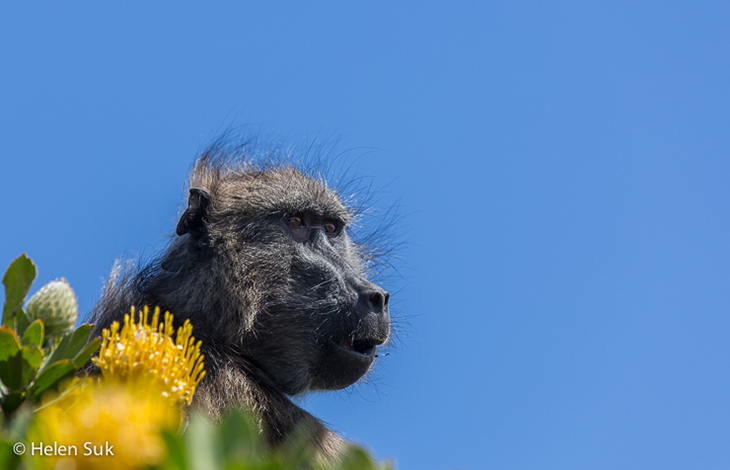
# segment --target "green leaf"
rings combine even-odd
[[[93,355],[99,348],[102,342],[100,338],[95,338],[88,344],[74,357],[72,361],[76,369],[80,369],[90,360]]]
[[[260,442],[260,436],[256,426],[249,415],[239,412],[230,413],[220,425],[220,444],[222,445],[224,453],[228,462],[234,461],[236,462],[245,461],[250,462],[258,460],[258,456],[262,454],[262,446]]]
[[[379,470],[394,470],[394,464],[392,460],[387,460],[380,465]]]
[[[61,359],[72,359],[86,346],[89,341],[90,336],[93,329],[94,325],[90,324],[83,324],[76,329],[71,335],[65,349],[62,353]]]
[[[185,434],[185,448],[189,453],[187,454],[190,467],[196,470],[216,470],[221,467],[219,459],[220,455],[216,452],[217,448],[216,442],[217,438],[214,427],[207,418],[198,414],[196,414],[191,417],[188,428]]]
[[[21,469],[21,460],[20,456],[16,455],[12,446],[14,444],[7,440],[3,439],[4,440],[0,440],[0,468],[10,470],[17,470]]]
[[[10,328],[4,325],[0,327],[0,362],[4,361],[13,356],[19,351],[21,345],[15,332]]]
[[[20,390],[23,384],[22,382],[23,372],[22,355],[19,350],[12,356],[3,361],[0,361],[0,379],[5,386],[11,391]]]
[[[283,443],[278,446],[274,455],[276,459],[281,462],[282,468],[289,469],[306,469],[313,468],[316,457],[316,453],[310,441],[306,436],[304,428],[299,427],[289,434]]]
[[[20,436],[27,436],[27,432],[30,425],[33,420],[33,412],[32,407],[27,400],[24,400],[18,409],[13,414],[12,420],[7,423],[7,428],[8,434],[5,435],[17,436],[20,440]]]
[[[0,433],[0,469],[7,470],[28,470],[29,468],[26,458],[16,455],[12,447],[17,442],[23,442],[29,447],[26,437],[28,428],[32,417],[32,411],[21,398],[18,402],[18,398],[14,398],[15,404],[22,403],[12,413],[12,419],[5,422],[5,425]],[[6,402],[10,407],[10,399]]]
[[[32,262],[24,253],[12,262],[5,274],[2,281],[5,287],[6,298],[3,309],[3,317],[2,324],[12,326],[16,311],[21,308],[24,302],[31,285],[36,275],[36,267]]]
[[[43,353],[38,346],[24,346],[12,356],[0,362],[0,379],[9,390],[24,390],[34,379],[43,359]]]
[[[59,384],[62,380],[73,376],[76,369],[71,361],[65,359],[54,363],[38,374],[38,376],[29,390],[29,394],[31,399],[34,403],[39,401],[44,391],[51,389],[57,389]]]
[[[83,324],[73,332],[64,336],[60,339],[56,338],[55,346],[50,346],[47,350],[46,360],[41,367],[41,373],[51,365],[60,360],[65,359],[71,360],[76,358],[85,348],[94,326],[93,324]]]
[[[29,325],[23,334],[22,339],[22,344],[32,346],[41,346],[43,342],[44,334],[44,324],[39,318]]]
[[[24,309],[21,308],[16,311],[16,321],[15,330],[18,335],[23,335],[30,324]]]
[[[350,446],[342,459],[338,468],[350,470],[375,470],[374,462],[370,456],[362,449],[354,446]]]
[[[168,456],[167,462],[168,466],[175,470],[188,470],[187,460],[185,454],[185,449],[179,434],[164,430],[161,434],[167,448]]]
[[[26,397],[26,392],[17,390],[3,397],[2,402],[2,408],[6,415],[6,416],[11,414],[19,408],[23,403]]]
[[[63,337],[54,339],[54,344],[46,347],[46,357],[42,366],[41,367],[41,373],[48,367],[63,358],[63,355],[67,348],[69,342],[72,335],[70,334],[68,335],[64,335]]]
[[[21,348],[22,362],[22,373],[23,385],[28,386],[35,377],[43,359],[43,351],[37,346],[25,346]]]
[[[45,399],[35,407],[33,411],[37,412],[60,401],[70,394],[78,385],[81,381],[75,376],[62,391],[57,395],[50,399],[46,399],[49,397],[42,397]]]

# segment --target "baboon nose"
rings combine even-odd
[[[370,303],[375,309],[375,310],[379,312],[384,310],[388,305],[390,295],[386,292],[382,291],[378,291],[374,292],[371,292],[368,299]]]

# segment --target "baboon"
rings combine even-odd
[[[303,431],[322,459],[336,459],[346,444],[344,440],[290,400],[292,396],[311,390],[337,390],[351,385],[367,373],[373,363],[376,349],[388,341],[390,332],[389,293],[367,279],[368,254],[348,233],[354,213],[321,178],[312,177],[289,163],[256,164],[234,155],[226,145],[213,145],[196,160],[191,171],[186,209],[177,222],[176,233],[165,250],[150,262],[134,267],[115,269],[92,313],[96,335],[129,312],[131,306],[158,306],[173,313],[176,323],[191,320],[196,338],[201,340],[207,372],[194,397],[193,405],[215,418],[230,408],[246,407],[259,418],[265,439],[274,449],[294,431]]]

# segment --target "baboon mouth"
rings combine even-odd
[[[369,356],[373,354],[377,345],[383,342],[375,339],[365,339],[359,340],[347,339],[339,342],[338,344],[341,348],[361,354]]]

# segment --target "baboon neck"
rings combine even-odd
[[[300,434],[316,441],[317,446],[325,445],[332,448],[333,452],[343,444],[338,436],[327,429],[321,422],[292,402],[288,396],[278,390],[268,378],[254,365],[240,357],[222,356],[211,352],[205,359],[214,363],[210,374],[206,375],[195,396],[193,406],[201,408],[208,414],[216,419],[231,409],[250,409],[259,423],[269,445],[274,447],[283,443],[287,437]]]

